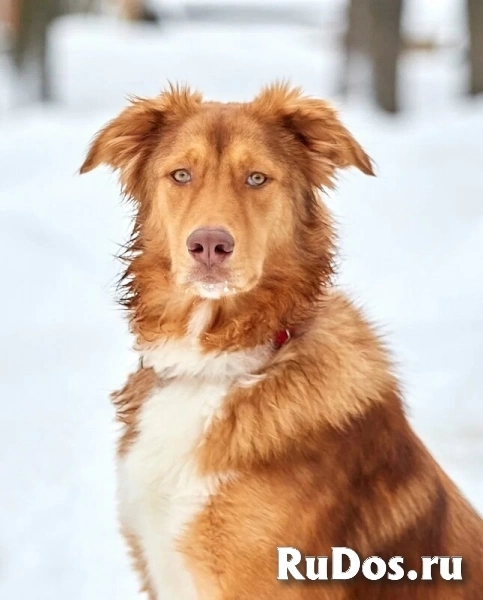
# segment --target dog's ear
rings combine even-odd
[[[81,174],[88,172],[102,164],[108,165],[115,170],[121,170],[121,180],[125,186],[129,187],[129,181],[138,170],[145,162],[164,134],[171,126],[196,110],[202,101],[201,95],[188,89],[171,86],[167,91],[162,93],[157,97],[149,99],[137,98],[132,99],[129,106],[97,133],[91,144],[84,162],[79,170]]]
[[[267,120],[284,128],[285,131],[289,131],[302,146],[307,157],[311,182],[315,186],[330,186],[336,170],[354,166],[367,175],[374,175],[372,161],[359,144],[341,122],[334,108],[324,100],[303,96],[299,88],[291,88],[284,84],[275,84],[263,90],[255,100],[253,104],[257,113]]]

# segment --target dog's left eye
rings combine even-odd
[[[191,180],[191,176],[190,172],[185,169],[179,169],[177,170],[176,170],[171,173],[171,177],[178,183],[183,184],[189,183]]]
[[[247,177],[246,182],[249,186],[254,187],[258,187],[262,186],[266,182],[268,178],[263,173],[257,172],[253,172],[255,173],[252,173]]]

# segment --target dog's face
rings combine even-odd
[[[203,297],[214,298],[248,290],[255,286],[260,279],[267,256],[281,249],[288,241],[292,225],[291,203],[287,195],[290,184],[290,175],[286,165],[278,161],[267,132],[248,114],[239,107],[225,107],[221,105],[202,105],[194,115],[181,122],[168,149],[161,144],[152,157],[152,175],[157,182],[153,193],[151,213],[153,224],[150,235],[159,235],[161,231],[166,238],[172,273],[177,284]]]
[[[325,102],[302,97],[298,91],[276,85],[263,91],[251,104],[204,103],[199,95],[186,90],[173,89],[152,100],[137,100],[99,133],[91,147],[81,172],[88,171],[103,162],[120,171],[125,192],[138,203],[137,248],[151,267],[151,278],[156,276],[156,265],[164,270],[160,277],[183,292],[190,292],[200,297],[216,299],[251,290],[274,269],[282,271],[302,261],[306,252],[314,253],[312,233],[324,238],[324,223],[314,204],[313,189],[330,185],[336,169],[353,165],[372,175],[370,160]]]

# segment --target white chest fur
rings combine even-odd
[[[216,482],[199,477],[196,473],[192,453],[227,391],[227,384],[198,384],[175,379],[170,385],[155,392],[145,403],[140,414],[138,438],[124,460],[120,470],[121,519],[139,538],[147,563],[149,574],[160,600],[194,600],[196,596],[192,583],[184,568],[181,557],[176,550],[176,542],[184,527],[202,507],[216,487]]]
[[[193,452],[219,409],[230,386],[237,381],[253,380],[251,373],[265,363],[269,349],[259,348],[249,353],[220,353],[211,355],[201,354],[193,347],[170,342],[145,355],[145,366],[152,366],[160,373],[174,377],[168,385],[159,388],[145,401],[138,418],[138,436],[119,466],[120,515],[123,524],[138,537],[146,560],[150,578],[159,600],[197,600],[197,595],[192,581],[177,550],[177,542],[186,526],[202,508],[211,494],[215,493],[219,477],[202,478],[197,474],[193,458]]]

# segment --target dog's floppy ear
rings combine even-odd
[[[353,166],[368,175],[374,175],[371,159],[341,122],[334,108],[324,100],[303,96],[299,88],[291,88],[285,84],[275,84],[263,90],[255,100],[253,104],[257,113],[265,119],[281,126],[288,131],[301,143],[308,158],[311,183],[316,186],[330,186],[335,170]]]
[[[124,185],[129,187],[129,179],[146,160],[168,127],[185,116],[194,112],[202,100],[201,95],[188,89],[171,86],[168,91],[162,93],[157,97],[148,99],[138,98],[132,99],[130,105],[98,132],[91,144],[84,162],[80,169],[81,174],[88,172],[102,164],[108,165],[115,170],[119,169],[121,173],[121,179]]]

